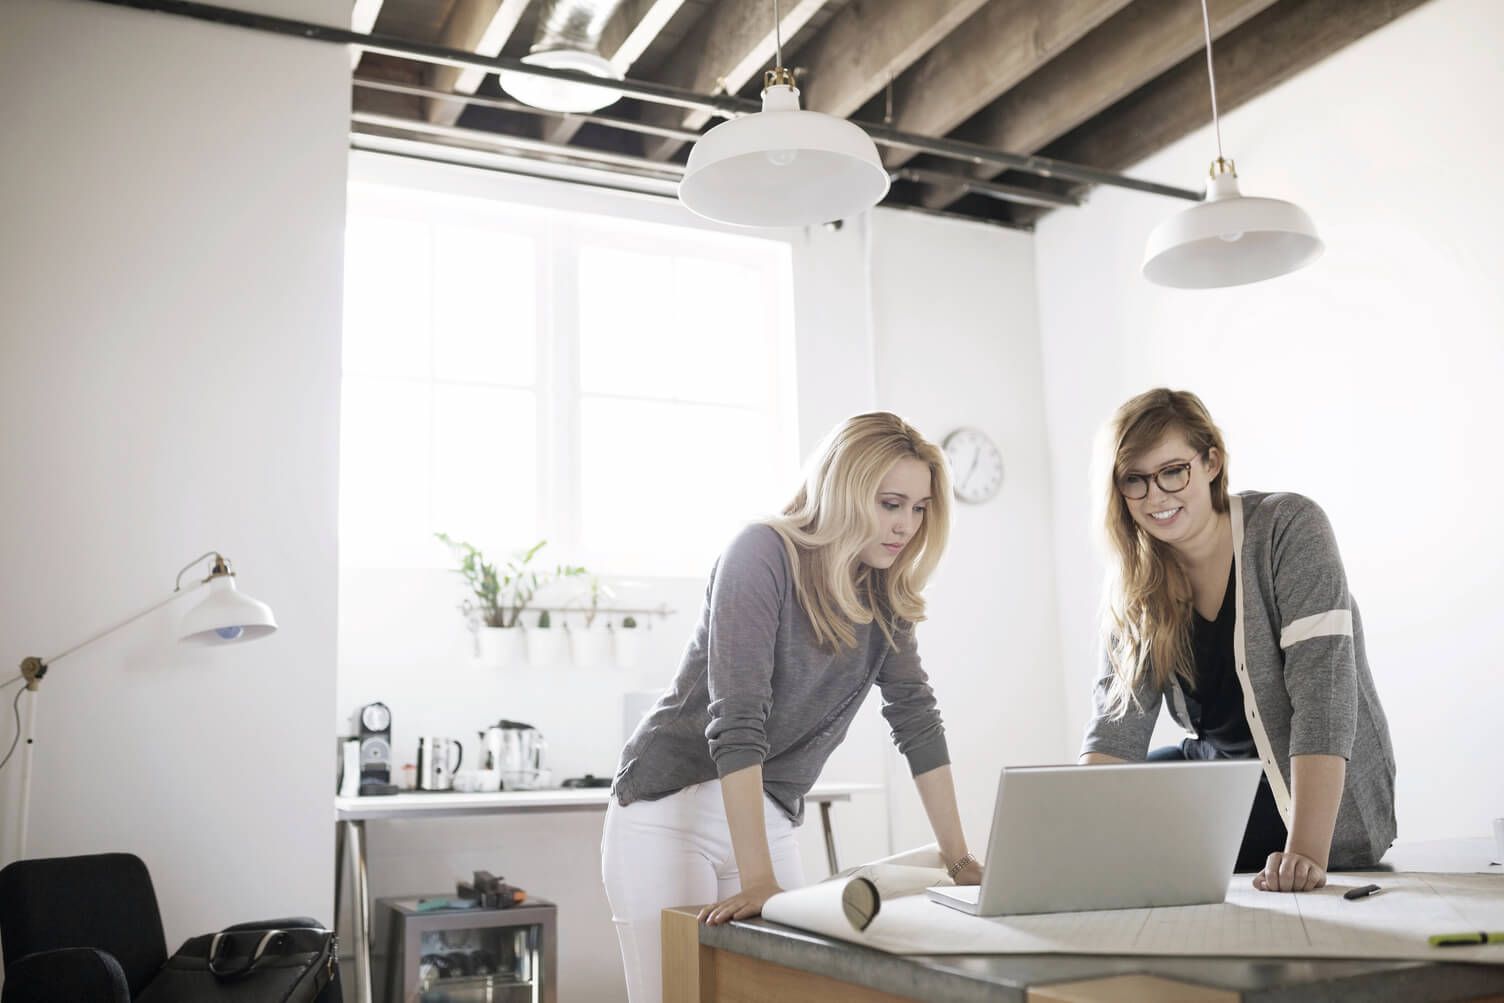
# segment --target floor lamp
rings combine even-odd
[[[211,551],[193,560],[178,573],[173,592],[166,597],[88,637],[58,654],[47,658],[27,657],[20,664],[21,674],[0,685],[0,689],[23,679],[26,683],[16,695],[16,703],[26,691],[35,692],[54,663],[183,596],[207,587],[205,597],[185,615],[178,632],[178,642],[191,645],[214,646],[253,640],[273,633],[278,627],[272,612],[267,605],[237,592],[229,561],[218,553]],[[18,858],[25,858],[32,765],[33,735],[36,701],[34,696],[27,704],[25,728],[18,727],[17,741],[25,734],[26,743],[23,753],[19,822]],[[196,566],[212,558],[208,577],[183,587],[183,577]],[[9,758],[9,752],[0,762],[1,767]]]

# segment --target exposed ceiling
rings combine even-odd
[[[795,71],[804,107],[894,130],[1119,172],[1211,120],[1200,0],[779,0],[784,62]],[[353,130],[359,134],[409,137],[457,148],[481,149],[502,141],[534,158],[600,160],[617,169],[646,175],[684,163],[692,137],[722,121],[711,113],[626,98],[587,118],[524,110],[500,90],[495,74],[366,51],[356,62]],[[730,94],[756,99],[774,48],[772,0],[619,0],[604,27],[598,49],[632,80],[665,85],[701,95]],[[1424,2],[1420,0],[1208,0],[1220,111],[1236,107]],[[897,177],[885,203],[1026,226],[1051,208],[1017,201],[1006,190],[1082,198],[1090,186],[996,164],[978,164],[890,145],[881,148],[885,163]],[[548,0],[355,0],[356,29],[399,40],[516,59],[528,54]],[[1148,179],[1194,189],[1197,164],[1187,164],[1184,177]],[[657,133],[614,128],[601,120],[623,120],[656,128]]]

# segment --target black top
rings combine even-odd
[[[1201,744],[1210,747],[1218,758],[1255,758],[1257,751],[1245,716],[1243,693],[1235,675],[1234,632],[1235,621],[1236,565],[1234,561],[1222,604],[1215,621],[1209,621],[1193,610],[1192,650],[1195,666],[1195,683],[1186,694],[1189,714]]]

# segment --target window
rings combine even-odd
[[[547,538],[546,561],[580,563],[608,575],[701,576],[739,525],[786,502],[798,475],[792,401],[790,248],[781,242],[361,184],[352,186],[348,220],[341,449],[340,551],[344,567],[419,568],[447,565],[450,556],[432,537],[436,530],[473,542],[495,558]]]

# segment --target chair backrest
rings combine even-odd
[[[15,861],[0,871],[0,938],[7,967],[28,953],[81,946],[106,951],[118,960],[134,997],[152,978],[166,960],[165,937],[150,875],[144,863],[133,854],[118,853]]]

